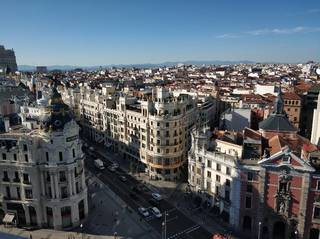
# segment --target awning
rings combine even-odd
[[[3,219],[3,223],[12,223],[15,217],[15,214],[11,213],[6,213]]]

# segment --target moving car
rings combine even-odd
[[[152,193],[152,196],[155,200],[160,201],[162,200],[162,196],[160,194],[156,193]]]
[[[94,163],[95,167],[99,169],[100,170],[104,170],[105,169],[103,161],[99,159],[95,159],[97,160],[94,160]]]
[[[153,215],[157,218],[161,218],[162,216],[161,212],[160,211],[157,207],[152,207],[150,210],[152,214],[155,214]]]
[[[147,209],[143,207],[139,207],[138,209],[139,213],[145,217],[148,217],[150,215]]]

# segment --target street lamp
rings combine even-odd
[[[298,239],[298,231],[296,229],[294,233],[295,233],[295,239]]]
[[[258,230],[258,239],[260,239],[261,233],[261,226],[262,222],[260,220],[258,224],[259,225]]]

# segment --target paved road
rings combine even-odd
[[[1,232],[0,233],[0,238],[3,239],[26,239],[28,238],[24,237],[14,235]]]
[[[140,206],[147,208],[153,206],[148,202],[151,198],[151,191],[138,181],[119,168],[116,172],[110,172],[107,168],[112,162],[102,159],[105,163],[106,167],[103,171],[98,170],[94,165],[93,161],[97,158],[101,158],[97,152],[92,152],[88,150],[84,150],[87,156],[86,161],[86,167],[100,179],[103,183],[107,184],[109,188],[117,194],[122,200],[126,202],[128,206],[134,210],[137,210]],[[162,200],[158,207],[161,211],[163,215],[165,211],[168,211],[167,216],[167,239],[176,239],[180,238],[189,239],[211,239],[211,234],[199,225],[187,217],[173,206],[167,200]],[[158,219],[153,216],[144,219],[162,236],[164,216],[161,219]],[[118,176],[123,175],[127,178],[127,182],[122,182]],[[140,188],[135,190],[132,188],[136,188]]]

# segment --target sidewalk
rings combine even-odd
[[[6,233],[19,236],[25,238],[29,239],[31,234],[32,235],[32,239],[68,239],[72,238],[77,239],[114,239],[114,236],[101,236],[85,234],[82,235],[81,233],[73,232],[60,231],[47,229],[42,229],[34,231],[27,231],[23,229],[11,227],[12,228],[6,227],[6,228],[2,225],[0,225],[0,231]],[[125,239],[125,237],[118,236],[117,239]]]
[[[89,195],[89,214],[88,216],[83,224],[83,233],[82,235],[79,228],[75,228],[70,231],[60,231],[49,229],[42,229],[31,231],[13,227],[5,227],[0,224],[0,232],[16,235],[25,238],[29,239],[31,234],[32,239],[116,239],[157,239],[161,237],[144,220],[140,222],[140,218],[135,210],[128,208],[124,202],[97,178],[88,171],[86,177]],[[117,233],[116,237],[113,235]]]

